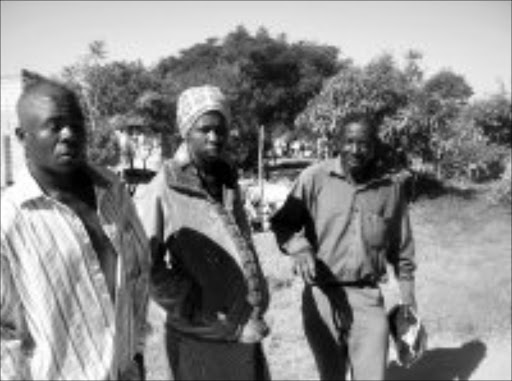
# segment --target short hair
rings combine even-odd
[[[359,123],[364,125],[368,127],[373,137],[378,138],[379,134],[379,129],[382,119],[378,114],[362,111],[352,111],[354,112],[349,112],[342,116],[339,121],[340,129],[341,134],[344,135],[347,126],[353,123]]]
[[[22,69],[22,92],[16,104],[16,110],[21,124],[22,120],[21,116],[28,102],[30,102],[33,98],[44,94],[53,99],[60,99],[69,97],[75,101],[79,111],[82,112],[78,98],[75,92],[65,85],[61,83],[43,76],[37,73]]]

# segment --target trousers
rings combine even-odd
[[[376,287],[355,287],[335,285],[317,286],[305,286],[302,297],[302,310],[305,335],[313,353],[318,369],[321,380],[345,380],[349,372],[352,380],[384,380],[385,371],[387,363],[389,334],[388,322],[384,305],[384,299],[380,289]]]

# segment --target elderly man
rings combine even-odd
[[[0,309],[1,379],[42,380],[130,380],[143,379],[142,359],[149,284],[149,244],[132,202],[123,186],[112,173],[88,164],[85,156],[86,138],[83,115],[76,95],[60,84],[24,71],[24,89],[16,107],[20,123],[17,133],[24,147],[27,167],[18,177],[14,185],[1,196],[1,246]]]
[[[139,211],[150,240],[153,258],[152,277],[153,298],[167,311],[166,328],[168,356],[175,379],[180,380],[259,380],[268,378],[266,362],[262,350],[261,341],[269,331],[262,317],[269,303],[267,288],[251,238],[251,233],[241,200],[236,171],[222,153],[228,137],[230,114],[225,97],[217,87],[207,86],[186,89],[179,97],[177,111],[177,122],[184,141],[172,160],[167,161],[140,198]]]
[[[272,227],[282,250],[293,257],[295,271],[302,276],[306,284],[303,296],[303,312],[305,332],[314,354],[322,380],[345,380],[348,365],[354,380],[383,380],[386,366],[389,330],[381,292],[377,283],[385,280],[388,261],[393,265],[400,284],[403,303],[415,308],[414,283],[414,247],[405,198],[400,177],[387,170],[378,153],[378,125],[373,117],[363,114],[354,114],[347,117],[341,133],[340,156],[309,167],[300,175],[283,207],[273,216]]]

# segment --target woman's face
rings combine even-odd
[[[216,111],[210,111],[200,116],[189,131],[186,137],[187,145],[192,156],[202,161],[211,161],[219,158],[223,151],[226,145],[228,136],[228,127],[225,119],[223,115]]]

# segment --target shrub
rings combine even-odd
[[[511,180],[512,182],[512,158],[509,151],[509,155],[506,161],[505,170],[501,178],[492,186],[490,194],[491,201],[495,203],[500,203],[508,205],[512,205]]]
[[[444,179],[456,179],[467,178],[476,182],[480,182],[499,179],[504,169],[504,160],[508,152],[507,148],[490,141],[483,133],[469,113],[463,112],[459,117],[447,126],[446,136],[443,153],[441,161],[441,167]]]

